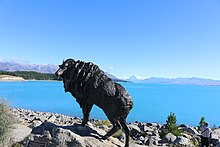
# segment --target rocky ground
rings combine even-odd
[[[27,110],[16,108],[12,108],[11,112],[16,118],[16,124],[13,125],[10,141],[10,144],[15,144],[18,146],[24,146],[33,147],[46,145],[50,147],[56,147],[54,146],[63,147],[119,147],[124,146],[125,136],[123,132],[118,132],[112,137],[105,141],[100,139],[112,126],[103,122],[105,121],[91,119],[88,125],[84,127],[80,125],[82,120],[77,117],[72,117],[59,114],[40,112]],[[128,124],[131,131],[131,135],[130,144],[131,147],[158,146],[175,146],[179,147],[186,146],[188,147],[193,146],[197,146],[200,141],[200,133],[193,127],[186,125],[181,125],[180,128],[183,132],[181,137],[177,137],[170,133],[163,138],[160,137],[161,131],[164,125],[156,123],[151,123],[135,122]],[[213,146],[220,146],[220,129],[214,129],[212,137]]]

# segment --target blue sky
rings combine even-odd
[[[216,79],[220,79],[220,1],[216,0],[86,0],[18,0],[0,0],[0,61],[18,61],[23,63],[40,64],[57,64],[61,63],[63,59],[72,58],[96,63],[100,68],[117,76],[129,76],[137,74],[146,77],[167,77],[171,78],[182,77],[196,77]]]

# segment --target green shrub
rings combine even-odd
[[[202,126],[205,126],[203,125],[207,122],[205,122],[205,117],[202,117],[199,123],[198,130],[201,131],[202,130]]]
[[[181,136],[181,130],[179,130],[177,125],[176,124],[176,120],[177,122],[176,117],[173,112],[170,112],[170,115],[167,117],[166,124],[162,131],[162,136],[164,136],[169,133],[171,133],[176,136]]]
[[[13,118],[11,114],[10,115],[9,105],[4,99],[0,99],[0,147],[2,143],[2,145],[5,143],[9,136],[10,128],[13,122]]]

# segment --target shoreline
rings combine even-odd
[[[90,119],[88,123],[85,127],[81,126],[82,119],[78,117],[63,115],[63,114],[47,112],[34,111],[20,108],[10,108],[11,113],[17,120],[17,124],[21,125],[29,130],[33,130],[27,133],[25,137],[30,140],[35,141],[33,136],[39,136],[41,133],[40,140],[41,142],[45,141],[45,132],[48,128],[47,134],[48,132],[51,136],[48,143],[52,144],[54,140],[61,140],[65,138],[69,135],[76,138],[73,140],[80,142],[82,146],[86,146],[79,140],[84,140],[88,143],[92,140],[92,144],[96,143],[100,146],[123,146],[124,142],[124,134],[122,131],[116,138],[112,137],[107,141],[101,142],[98,136],[94,137],[94,132],[98,132],[99,135],[103,135],[107,133],[111,127],[111,125],[106,125],[105,120],[95,119]],[[165,137],[161,137],[161,132],[165,125],[164,124],[149,122],[131,122],[127,124],[131,134],[131,147],[159,146],[168,146],[172,145],[181,146],[192,146],[199,142],[200,142],[200,132],[196,130],[196,127],[190,126],[186,124],[183,124],[178,127],[182,130],[182,136],[176,136],[171,133],[167,134]],[[220,129],[218,128],[213,130],[213,134],[212,141],[220,144]],[[67,135],[67,136],[58,138],[53,134],[55,128],[63,131],[62,135]],[[68,142],[62,141],[58,143],[62,146]],[[25,144],[25,138],[19,141],[24,142]],[[57,132],[54,133],[59,133],[59,131]]]

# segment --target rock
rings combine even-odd
[[[72,131],[60,128],[57,128],[54,135],[55,135],[54,138],[55,136],[56,144],[59,146],[64,146],[62,147],[67,146],[82,147],[83,147],[87,146],[84,143],[84,138],[72,132]]]
[[[84,126],[78,125],[80,124],[75,124],[72,126],[58,126],[54,124],[49,122],[44,122],[46,123],[42,123],[42,125],[35,128],[33,128],[32,133],[35,137],[31,136],[28,138],[33,139],[42,142],[46,142],[50,144],[51,146],[55,145],[64,147],[69,146],[74,146],[82,147],[86,146],[90,147],[97,146],[103,146],[110,147],[119,146],[123,146],[123,143],[122,143],[117,139],[111,137],[107,140],[100,142],[100,139],[106,132],[100,129],[92,127]]]
[[[49,122],[53,122],[51,123],[55,122],[56,118],[56,116],[55,115],[51,115],[51,117],[50,115],[47,121]]]
[[[220,142],[219,141],[214,144],[215,146],[216,147],[220,147]]]
[[[119,140],[120,141],[124,143],[125,142],[125,138],[126,138],[124,131],[120,136],[117,137]]]
[[[71,117],[58,114],[49,113],[41,112],[19,109],[12,108],[11,113],[16,117],[17,121],[20,125],[28,126],[29,131],[25,133],[27,137],[23,137],[20,135],[13,135],[19,138],[14,138],[15,141],[22,141],[19,143],[24,143],[28,140],[35,141],[44,142],[48,144],[48,146],[60,146],[64,147],[71,146],[82,146],[91,147],[95,146],[104,147],[113,147],[124,146],[125,136],[124,132],[117,138],[110,137],[109,139],[105,140],[99,140],[111,128],[104,125],[100,127],[95,125],[99,120],[95,119],[91,119],[85,127],[80,125],[82,121],[79,117]],[[154,123],[137,122],[133,123],[129,123],[130,132],[132,137],[134,141],[130,140],[130,147],[141,147],[148,146],[152,147],[161,146],[192,146],[193,141],[198,144],[198,140],[200,140],[199,134],[194,127],[186,125],[180,125],[183,130],[182,137],[177,137],[170,133],[165,136],[162,141],[160,137],[161,131],[165,125]],[[212,141],[215,146],[220,146],[220,129],[214,129],[212,136]],[[23,128],[16,132],[24,133]],[[30,128],[33,128],[31,132]]]
[[[138,140],[134,143],[141,145],[143,145],[143,142],[140,140]]]
[[[191,140],[192,139],[192,135],[186,134],[187,133],[182,133],[182,136]]]
[[[151,132],[146,132],[145,134],[148,136],[153,136],[153,133]]]
[[[134,137],[140,134],[141,134],[141,130],[140,129],[137,125],[131,124],[128,125],[130,129],[131,136],[135,136]]]
[[[184,124],[180,125],[180,126],[184,133],[185,132],[190,133],[190,134],[195,135],[200,135],[197,130],[190,126]]]
[[[154,129],[151,128],[145,125],[143,128],[143,131],[146,132],[154,132]]]
[[[109,128],[105,125],[103,125],[101,126],[98,127],[106,132],[109,131]]]
[[[158,146],[159,143],[158,143],[161,139],[157,136],[150,136],[146,142],[146,145],[151,146]]]
[[[34,120],[30,125],[30,128],[34,128],[41,125],[42,123],[42,122],[38,120]]]
[[[14,124],[12,127],[11,138],[10,136],[10,141],[13,143],[19,142],[23,140],[31,133],[31,129],[28,127],[24,125],[18,124]]]
[[[145,138],[142,136],[140,136],[139,139],[142,143],[143,142],[145,141]]]
[[[212,133],[212,138],[214,139],[218,139],[219,141],[220,137],[220,128],[213,130]]]
[[[179,146],[185,146],[190,147],[194,146],[191,144],[189,139],[181,136],[177,137],[175,141],[174,140],[173,144]]]
[[[49,122],[44,122],[46,123],[42,123],[40,126],[33,128],[31,133],[36,134],[38,134],[43,135],[46,130],[50,132],[50,135],[51,133],[53,137],[54,131],[57,127],[58,126],[54,124]]]
[[[219,141],[220,143],[220,128],[219,128],[217,129],[216,129],[212,131],[212,135],[211,142],[214,144],[219,144],[220,145]]]
[[[155,128],[160,128],[161,125],[157,123],[147,123],[148,126],[157,127]]]
[[[46,130],[44,133],[43,137],[47,139],[48,140],[52,140],[52,137],[49,131]]]
[[[169,134],[166,134],[164,139],[166,140],[163,140],[164,142],[169,143],[173,143],[176,139],[177,137],[171,133],[167,133]]]

